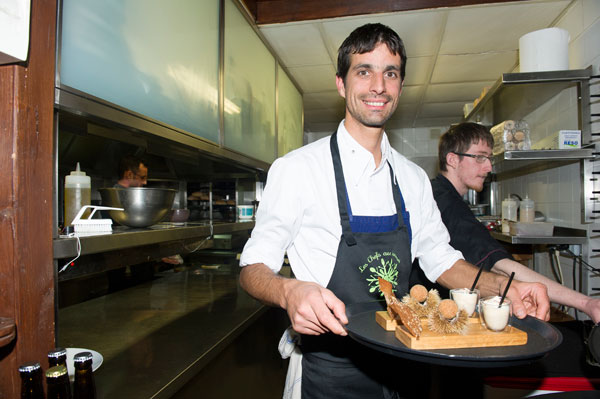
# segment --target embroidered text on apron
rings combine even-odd
[[[351,214],[335,132],[331,137],[331,150],[333,161],[342,232],[333,273],[327,287],[347,305],[354,303],[378,300],[382,299],[378,289],[378,275],[393,283],[397,298],[407,293],[411,265],[409,217],[399,188],[394,179],[394,173],[388,162],[394,200],[397,210],[397,215],[377,217],[355,216]],[[396,398],[394,391],[383,384],[394,378],[390,371],[395,370],[395,382],[398,381],[398,366],[404,362],[397,358],[390,359],[385,355],[378,353],[357,343],[352,339],[331,334],[316,336],[302,336],[302,398]],[[387,361],[393,361],[396,366],[391,370],[382,365]]]

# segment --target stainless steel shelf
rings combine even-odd
[[[575,88],[583,82],[587,82],[593,73],[590,67],[589,69],[520,73],[505,73],[497,80],[484,97],[464,119],[466,121],[480,121],[489,125],[508,119],[520,119],[534,110],[564,89]],[[494,120],[488,120],[491,112]]]
[[[592,148],[582,148],[580,149],[568,149],[546,150],[531,150],[509,151],[494,157],[494,160],[504,161],[533,160],[545,161],[564,160],[571,160],[592,159],[596,156],[593,155],[594,149]]]
[[[161,223],[148,228],[138,229],[122,227],[115,227],[112,234],[88,236],[80,237],[81,249],[81,255],[85,255],[124,249],[153,244],[207,237],[211,234],[211,228],[209,223],[188,223],[181,225],[169,223]],[[53,241],[54,259],[63,259],[77,256],[77,238],[58,238]],[[226,223],[213,223],[212,234],[222,234],[251,229],[255,226],[253,220],[248,222]]]
[[[518,236],[491,231],[491,234],[496,240],[512,244],[544,244],[549,245],[554,244],[581,245],[586,243],[587,237],[585,230],[561,227],[555,227],[553,236]]]

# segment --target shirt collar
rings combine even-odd
[[[339,124],[337,132],[338,134],[338,145],[345,172],[345,178],[350,184],[358,185],[362,179],[380,172],[385,167],[387,167],[387,162],[390,157],[390,145],[387,136],[384,131],[381,143],[381,148],[382,158],[379,165],[375,170],[375,163],[373,155],[363,147],[349,134],[344,125],[344,119]]]

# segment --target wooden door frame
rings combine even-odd
[[[0,316],[14,319],[16,327],[16,338],[9,344],[0,348],[0,398],[14,398],[19,396],[20,384],[18,366],[29,361],[39,361],[43,368],[47,368],[46,353],[55,345],[55,327],[54,304],[55,300],[52,239],[53,231],[53,111],[54,97],[56,18],[57,0],[33,0],[31,4],[30,35],[28,60],[22,63],[0,66],[0,170],[2,174],[0,181]]]

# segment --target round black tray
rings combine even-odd
[[[350,304],[345,308],[350,322],[346,327],[350,337],[359,342],[376,350],[402,358],[433,364],[466,367],[502,367],[520,365],[530,363],[543,357],[562,342],[562,335],[555,327],[547,323],[531,317],[523,319],[511,318],[511,325],[526,332],[528,336],[527,344],[515,346],[487,347],[451,349],[421,350],[410,349],[395,337],[394,332],[384,330],[375,320],[375,312],[386,308],[385,302],[377,302]]]

